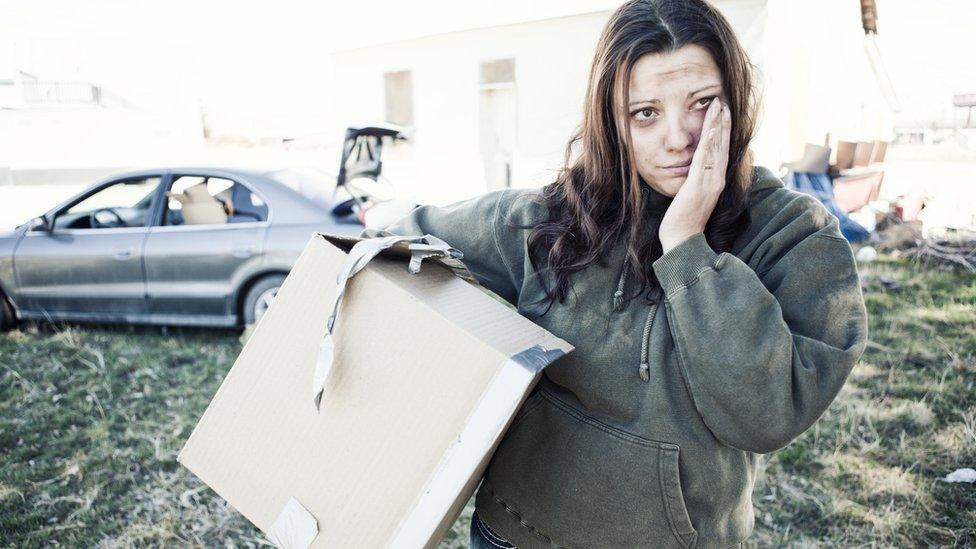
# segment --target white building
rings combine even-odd
[[[603,10],[554,18],[450,32],[335,52],[332,59],[335,73],[336,118],[351,124],[376,120],[412,125],[415,133],[411,142],[387,148],[384,169],[393,181],[425,202],[442,204],[506,185],[521,187],[549,183],[562,162],[566,143],[581,119],[586,80],[598,37],[611,12]],[[829,132],[831,141],[891,140],[893,108],[896,103],[876,54],[867,47],[858,3],[850,0],[715,0],[717,6],[732,23],[755,65],[763,100],[759,133],[752,146],[759,164],[775,169],[800,155],[806,142],[823,144]]]
[[[164,154],[203,142],[202,118],[199,111],[183,108],[145,108],[135,105],[97,84],[80,78],[48,77],[35,71],[28,55],[17,55],[27,50],[31,42],[0,41],[0,184],[90,184],[97,178],[126,167],[155,162]]]

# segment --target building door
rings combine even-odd
[[[514,61],[510,59],[482,63],[479,105],[480,150],[483,162],[486,185],[488,191],[511,187],[514,157],[517,143],[517,101],[514,77]]]

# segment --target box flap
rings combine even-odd
[[[432,261],[450,270],[460,278],[476,286],[481,286],[480,284],[463,263],[463,253],[456,249],[457,255],[453,257],[437,256],[432,256],[426,261]],[[346,235],[327,233],[315,233],[315,235],[323,238],[346,253],[357,243],[367,239]],[[392,259],[409,260],[412,254],[409,243],[400,242],[380,252],[380,256]]]

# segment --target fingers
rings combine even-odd
[[[716,136],[718,127],[721,120],[721,106],[720,101],[717,97],[711,103],[706,111],[700,138],[692,160],[688,180],[707,182],[711,176],[709,172],[714,169],[713,162],[716,151]],[[706,166],[713,166],[710,170]]]
[[[731,129],[732,125],[731,114],[729,106],[727,104],[723,106],[721,117],[721,131],[716,148],[715,161],[715,167],[716,175],[721,177],[721,180],[724,184],[728,161],[730,142]]]
[[[729,106],[723,103],[718,99],[712,101],[718,105],[713,112],[710,112],[711,118],[709,126],[703,167],[703,183],[715,192],[720,192],[725,185],[728,162],[728,154],[731,131],[731,115]]]

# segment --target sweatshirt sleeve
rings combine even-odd
[[[731,253],[715,253],[700,231],[655,260],[653,267],[664,291],[666,311],[677,351],[681,373],[697,409],[709,429],[724,444],[756,453],[768,453],[783,447],[810,427],[833,401],[867,344],[867,315],[853,253],[834,220],[821,227],[811,227],[786,239],[780,234],[776,241],[792,240],[793,244],[773,246],[762,254],[769,259],[755,270]]]
[[[462,260],[474,277],[486,288],[513,305],[517,304],[519,286],[513,274],[512,264],[513,260],[505,255],[499,243],[499,227],[507,210],[504,206],[510,201],[506,195],[507,188],[490,192],[444,206],[425,205],[415,208],[411,213],[383,229],[364,229],[359,236],[365,238],[396,235],[403,236],[420,236],[429,234],[443,240],[463,254]]]

